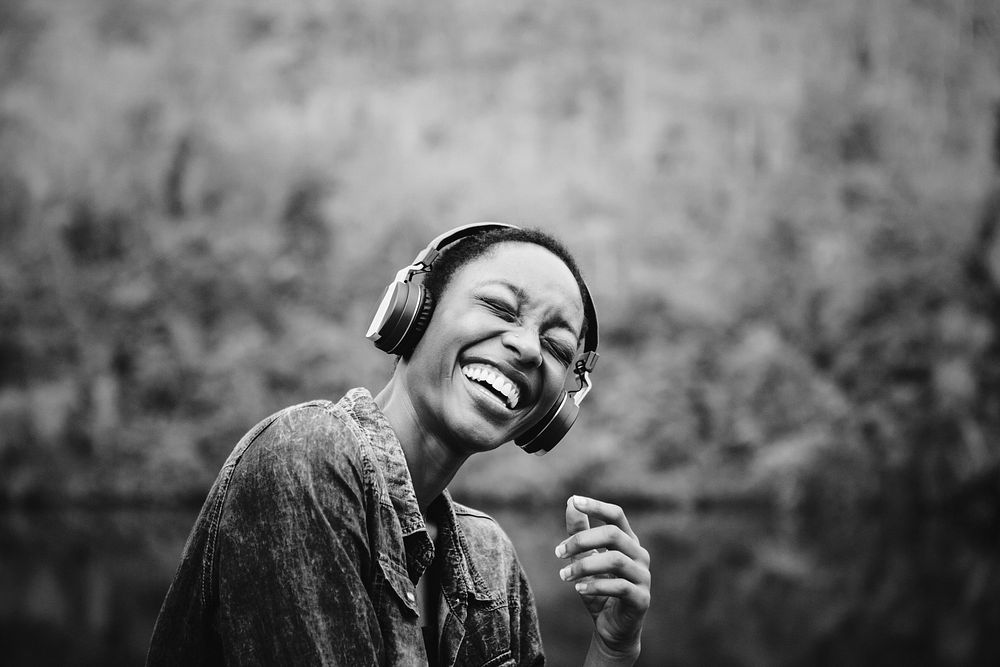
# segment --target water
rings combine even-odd
[[[675,514],[651,512],[632,515],[634,528],[653,557],[653,604],[647,617],[641,665],[987,665],[1000,664],[1000,564],[995,539],[938,520],[909,525],[874,521],[818,525],[791,522],[760,513]],[[187,511],[49,512],[0,515],[0,656],[4,665],[141,665],[155,617],[196,511]],[[559,563],[551,551],[563,534],[561,506],[547,511],[491,510],[515,541],[537,597],[544,636],[551,665],[579,665],[590,637],[591,623],[571,587],[557,578]]]

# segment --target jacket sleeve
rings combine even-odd
[[[314,664],[337,665],[377,664],[382,650],[379,626],[369,593],[371,578],[363,477],[363,463],[350,430],[327,409],[311,407],[290,411],[262,433],[235,469],[220,519],[215,565],[218,587],[217,628],[227,664]]]

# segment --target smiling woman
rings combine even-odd
[[[590,294],[571,255],[556,241],[543,233],[495,223],[462,227],[437,237],[388,287],[367,335],[381,350],[401,355],[390,380],[376,396],[359,387],[337,402],[315,401],[286,409],[262,421],[240,441],[222,469],[197,520],[154,630],[147,664],[366,664],[501,665],[541,664],[544,659],[533,596],[510,540],[490,516],[453,502],[446,487],[469,456],[515,441],[527,451],[549,451],[573,424],[597,357],[597,320]],[[649,558],[620,507],[575,495],[565,506],[568,537],[552,547],[566,563],[557,576],[574,584],[595,623],[587,664],[632,664],[639,653],[642,622],[649,603]],[[569,394],[564,387],[571,374],[579,385]]]
[[[434,438],[461,452],[491,449],[521,436],[532,426],[542,421],[561,396],[566,374],[581,337],[584,317],[581,293],[569,268],[548,249],[521,241],[503,241],[491,246],[489,251],[459,267],[441,291],[428,325],[411,355],[400,363],[396,374],[377,399],[388,414],[414,415],[416,428],[423,430],[428,425],[443,428]],[[519,390],[516,408],[469,374],[477,366],[500,387],[509,385]],[[396,398],[404,403],[397,408]]]

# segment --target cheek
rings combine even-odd
[[[446,318],[446,313],[440,313],[436,311],[422,333],[414,351],[414,355],[420,354],[426,366],[427,360],[437,359],[442,354],[447,332],[441,325],[441,320]]]
[[[554,362],[551,366],[546,369],[544,387],[543,393],[549,403],[557,399],[561,394],[566,384],[569,377],[569,370]]]

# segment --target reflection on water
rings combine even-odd
[[[0,654],[5,665],[142,665],[155,615],[177,563],[185,535],[194,517],[191,513],[118,512],[110,513],[40,513],[0,515]]]
[[[1000,664],[1000,568],[995,538],[982,539],[940,521],[907,526],[874,523],[803,526],[752,513],[710,514],[634,513],[633,525],[653,557],[653,605],[647,619],[641,665],[975,665]],[[0,654],[5,665],[141,665],[152,625],[196,511],[185,512],[30,513],[0,515]],[[548,511],[493,510],[516,544],[538,599],[547,651],[553,665],[579,664],[589,640],[590,622],[571,587],[557,578],[558,561],[551,552],[563,533],[561,506]]]
[[[941,521],[912,526],[873,522],[829,525],[797,525],[765,514],[745,513],[679,514],[657,513],[634,516],[632,525],[653,557],[653,605],[645,623],[643,665],[1000,665],[1000,567],[995,536],[988,544]],[[584,613],[564,584],[556,580],[549,533],[561,529],[560,515],[529,526],[517,513],[495,512],[521,550],[541,601],[543,633],[559,664],[576,664],[589,634]]]

